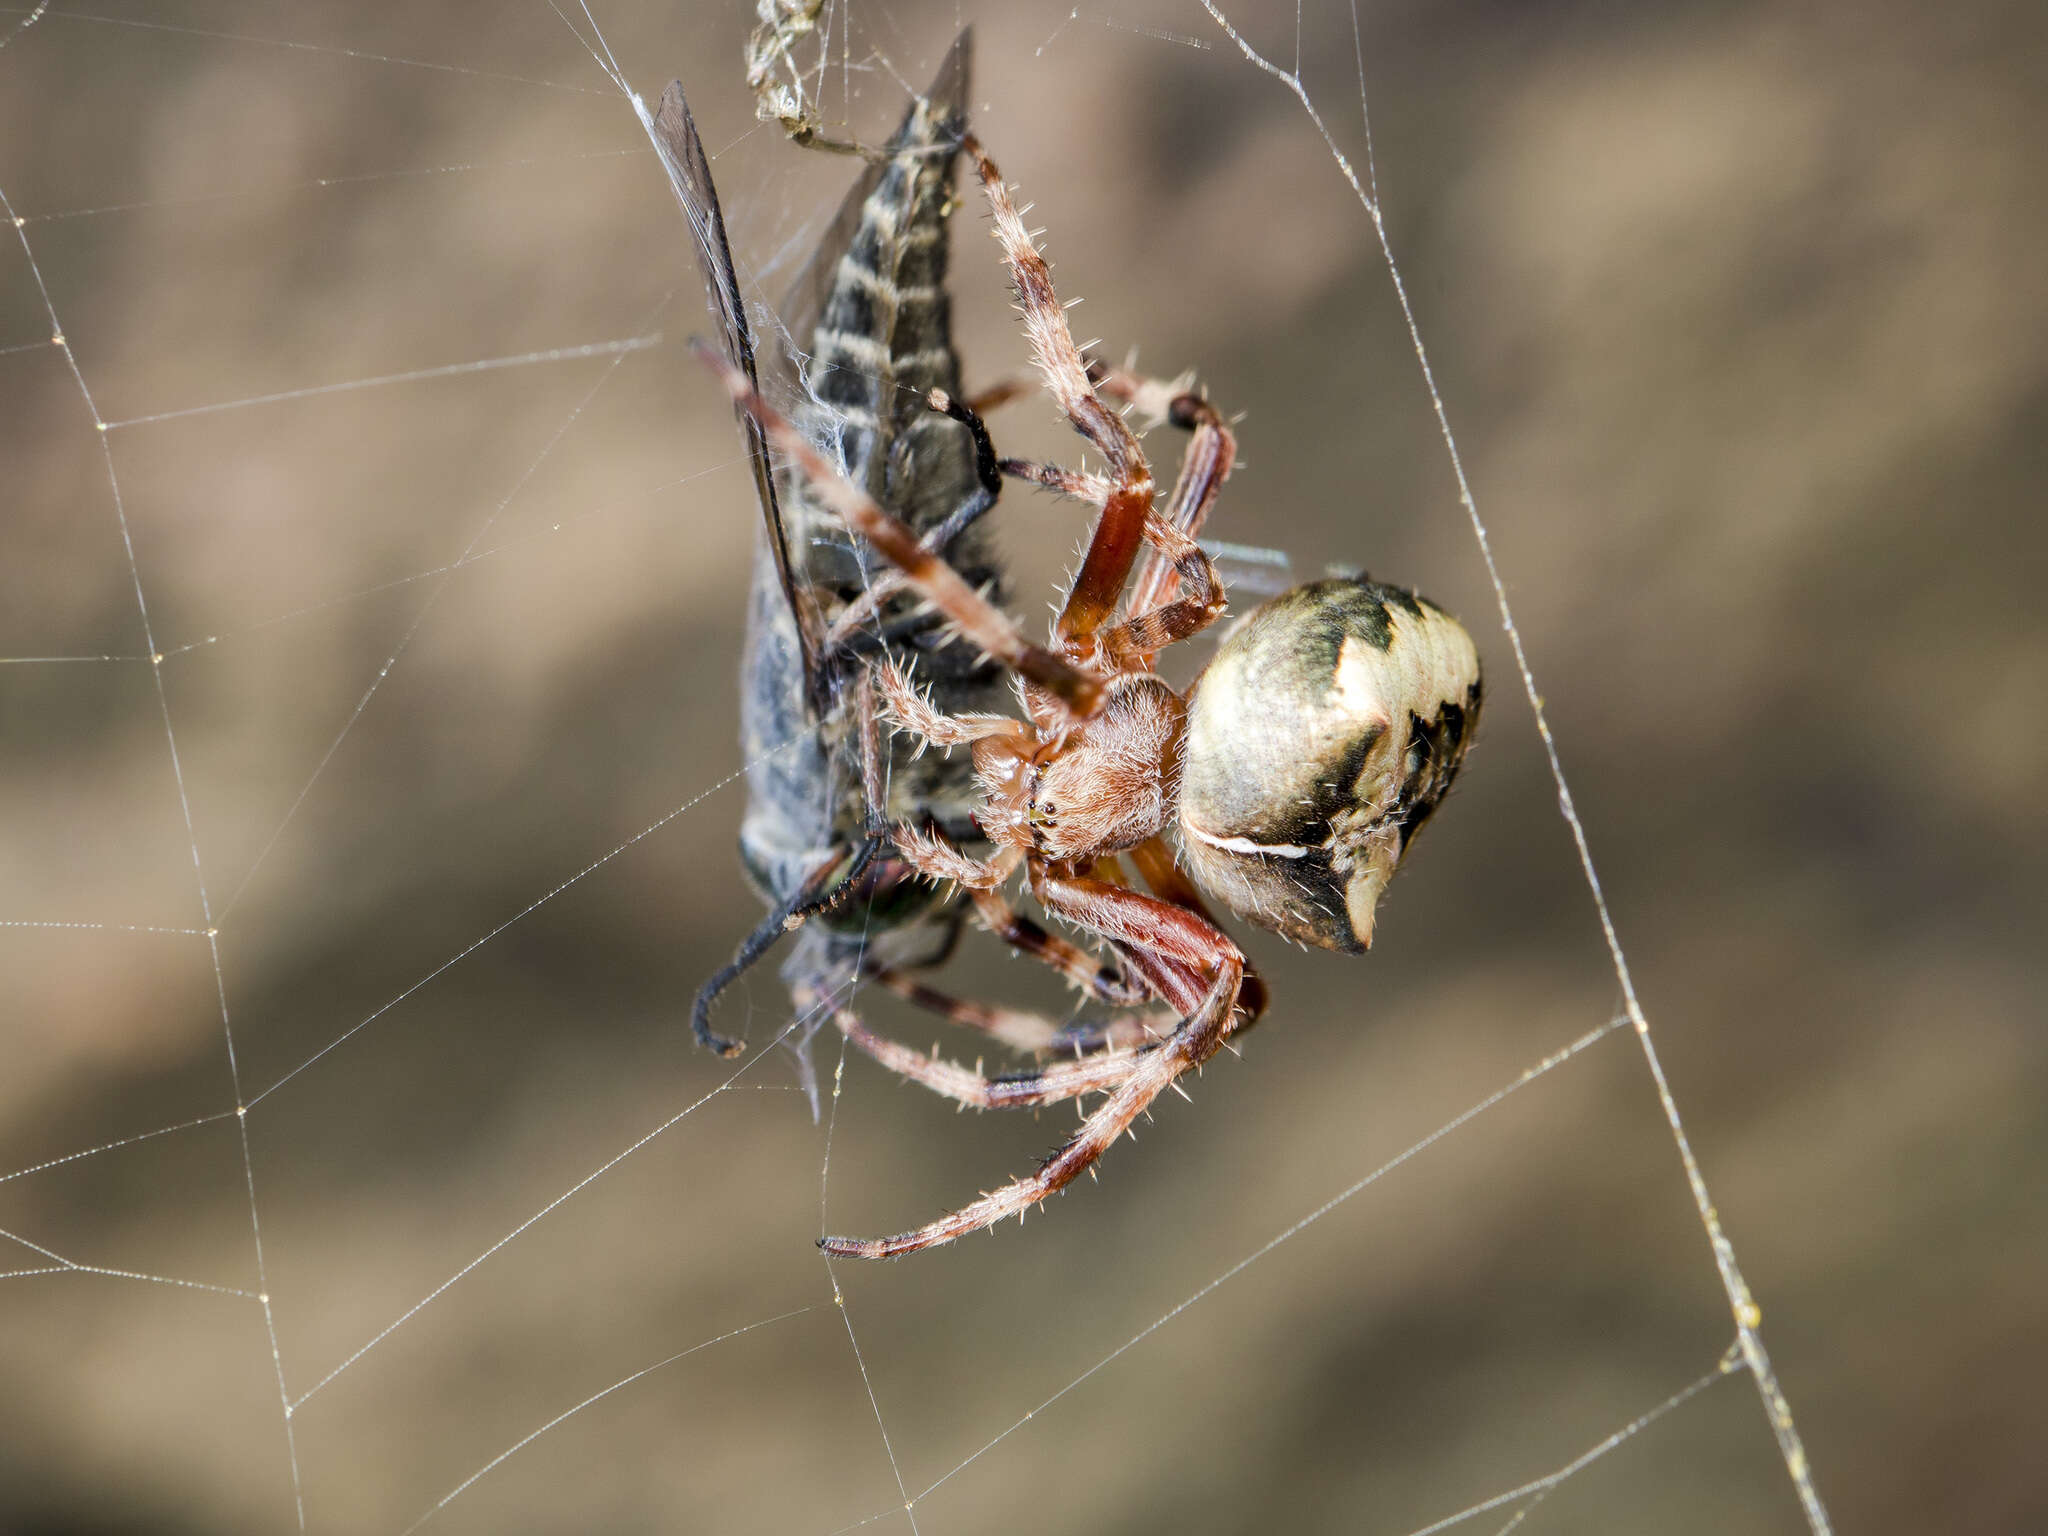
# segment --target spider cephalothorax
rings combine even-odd
[[[982,799],[974,818],[994,851],[978,858],[932,825],[889,828],[897,853],[927,878],[965,887],[983,924],[1104,1001],[1128,1001],[1134,989],[1160,1009],[1066,1029],[1007,1009],[952,1000],[882,964],[868,971],[882,985],[1017,1047],[1070,1049],[1075,1057],[997,1079],[873,1034],[843,1000],[833,1014],[847,1038],[891,1069],[969,1105],[1012,1108],[1103,1094],[1073,1138],[1036,1171],[918,1230],[885,1239],[823,1238],[827,1251],[871,1258],[913,1252],[1016,1215],[1076,1178],[1177,1077],[1206,1061],[1265,1007],[1265,989],[1205,904],[1204,893],[1243,919],[1307,944],[1356,951],[1371,943],[1374,905],[1416,828],[1444,796],[1469,741],[1481,697],[1476,649],[1453,618],[1408,592],[1362,579],[1315,582],[1274,599],[1235,627],[1185,699],[1152,670],[1158,652],[1205,629],[1225,612],[1225,589],[1195,536],[1235,460],[1234,439],[1220,415],[1195,392],[1083,361],[1043,263],[993,165],[970,135],[963,146],[977,167],[1020,301],[1037,364],[1065,416],[1107,461],[1101,476],[1008,459],[1001,470],[1096,505],[1101,514],[1047,646],[1038,646],[924,539],[842,476],[728,364],[711,361],[812,491],[978,649],[1017,676],[1025,717],[942,712],[889,660],[872,667],[875,706],[894,729],[942,750],[968,746]],[[1156,504],[1152,473],[1121,412],[1131,407],[1190,434],[1172,494]],[[1109,965],[1016,914],[999,892],[1020,870],[1041,907],[1111,951]],[[973,409],[934,390],[931,404],[988,438]]]

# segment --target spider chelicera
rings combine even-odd
[[[842,999],[832,1013],[847,1038],[887,1068],[967,1105],[1020,1108],[1103,1094],[1072,1138],[1036,1171],[916,1230],[880,1239],[821,1238],[830,1253],[874,1259],[916,1252],[1024,1213],[1092,1166],[1160,1093],[1207,1060],[1263,1012],[1266,990],[1203,899],[1297,942],[1356,953],[1370,945],[1375,904],[1414,832],[1443,798],[1470,742],[1482,696],[1477,651],[1458,621],[1414,594],[1362,578],[1315,581],[1279,596],[1238,623],[1185,697],[1153,671],[1159,652],[1210,627],[1226,610],[1225,588],[1195,537],[1235,460],[1235,439],[1220,414],[1196,392],[1083,360],[1043,262],[993,162],[966,135],[1045,385],[1070,423],[1106,461],[1101,475],[1006,460],[1004,471],[1098,506],[1100,516],[1046,647],[1038,645],[899,520],[849,482],[720,355],[698,349],[824,504],[899,569],[902,579],[1015,679],[1025,718],[939,712],[891,661],[875,663],[866,697],[891,727],[940,749],[969,748],[982,801],[975,818],[995,851],[979,859],[929,827],[892,826],[894,848],[926,878],[966,888],[983,920],[1000,932],[1010,910],[998,892],[1018,872],[1044,911],[1105,943],[1162,1009],[1156,1018],[1126,1016],[1089,1030],[1035,1028],[1079,1052],[1074,1058],[995,1078],[876,1036]],[[1123,408],[1168,421],[1190,434],[1178,479],[1163,506]],[[1014,1011],[949,1001],[898,975],[876,978],[966,1024],[1014,1041],[1026,1032]],[[1071,976],[1091,971],[1061,944],[1037,951]],[[983,443],[986,429],[961,402],[935,396],[931,407],[966,420]]]

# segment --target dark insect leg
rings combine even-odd
[[[885,816],[878,715],[871,678],[863,672],[854,691],[853,706],[857,712],[865,823],[862,843],[852,850],[850,865],[844,853],[836,853],[809,876],[794,895],[770,912],[742,943],[733,958],[702,985],[692,1007],[692,1029],[699,1044],[726,1058],[735,1057],[745,1048],[742,1043],[715,1034],[709,1026],[710,1011],[721,993],[772,948],[779,938],[811,918],[834,910],[854,894],[864,873],[889,840]],[[834,876],[844,866],[844,874],[835,881]]]
[[[984,422],[972,406],[936,388],[927,396],[929,408],[965,425],[971,433],[975,449],[978,489],[939,525],[921,539],[922,548],[942,557],[957,538],[996,505],[1002,486],[1002,470]],[[908,586],[908,577],[896,569],[879,577],[837,617],[826,637],[827,650],[843,648],[855,634],[870,622],[882,604]]]
[[[993,507],[1001,492],[1002,477],[996,452],[982,417],[973,406],[939,389],[929,392],[928,407],[966,426],[975,448],[977,491],[927,537],[932,549],[942,552],[973,523]]]
[[[743,1043],[714,1033],[709,1025],[710,1011],[723,990],[764,956],[782,936],[811,917],[821,915],[844,903],[857,888],[860,877],[886,842],[879,836],[870,836],[854,852],[849,866],[844,854],[837,854],[810,876],[796,894],[770,912],[741,944],[732,959],[701,986],[692,1008],[692,1030],[699,1044],[726,1058],[736,1057],[745,1049]],[[844,869],[843,878],[833,879]]]

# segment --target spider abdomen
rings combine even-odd
[[[1458,620],[1409,591],[1360,578],[1312,582],[1274,598],[1234,626],[1196,686],[1189,707],[1179,818],[1184,861],[1201,888],[1241,917],[1298,942],[1354,953],[1370,947],[1375,905],[1414,832],[1446,794],[1476,725],[1482,691],[1477,650]]]

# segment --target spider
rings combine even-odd
[[[822,1237],[826,1252],[865,1259],[906,1255],[1025,1214],[1093,1165],[1159,1094],[1205,1062],[1264,1011],[1265,988],[1203,899],[1296,942],[1353,953],[1370,946],[1376,902],[1416,830],[1446,794],[1475,726],[1482,692],[1476,648],[1458,621],[1422,598],[1363,577],[1312,582],[1279,596],[1233,626],[1199,680],[1183,695],[1153,670],[1160,652],[1211,627],[1227,609],[1223,583],[1195,537],[1235,461],[1234,434],[1201,394],[1083,359],[1041,257],[996,167],[970,133],[961,138],[982,185],[1039,372],[1063,415],[1106,462],[1101,474],[1008,460],[1003,471],[1097,506],[1097,523],[1046,646],[1038,645],[897,518],[848,481],[720,354],[697,348],[818,499],[897,568],[905,582],[1014,679],[1024,716],[942,713],[887,658],[870,665],[872,706],[891,728],[933,748],[970,750],[990,857],[974,857],[930,825],[888,828],[897,853],[926,880],[963,887],[992,928],[1009,912],[999,891],[1018,874],[1046,913],[1108,946],[1164,1011],[1064,1033],[1006,1010],[950,1001],[895,974],[880,979],[972,1028],[1073,1044],[1076,1057],[993,1079],[873,1033],[842,1000],[832,1014],[847,1039],[887,1068],[969,1106],[1027,1107],[1102,1094],[1073,1136],[1037,1170],[915,1230],[883,1238]],[[1178,478],[1163,505],[1125,409],[1170,422],[1189,435]],[[970,409],[934,390],[930,405],[985,430]],[[1074,973],[1070,946],[1039,956]]]

